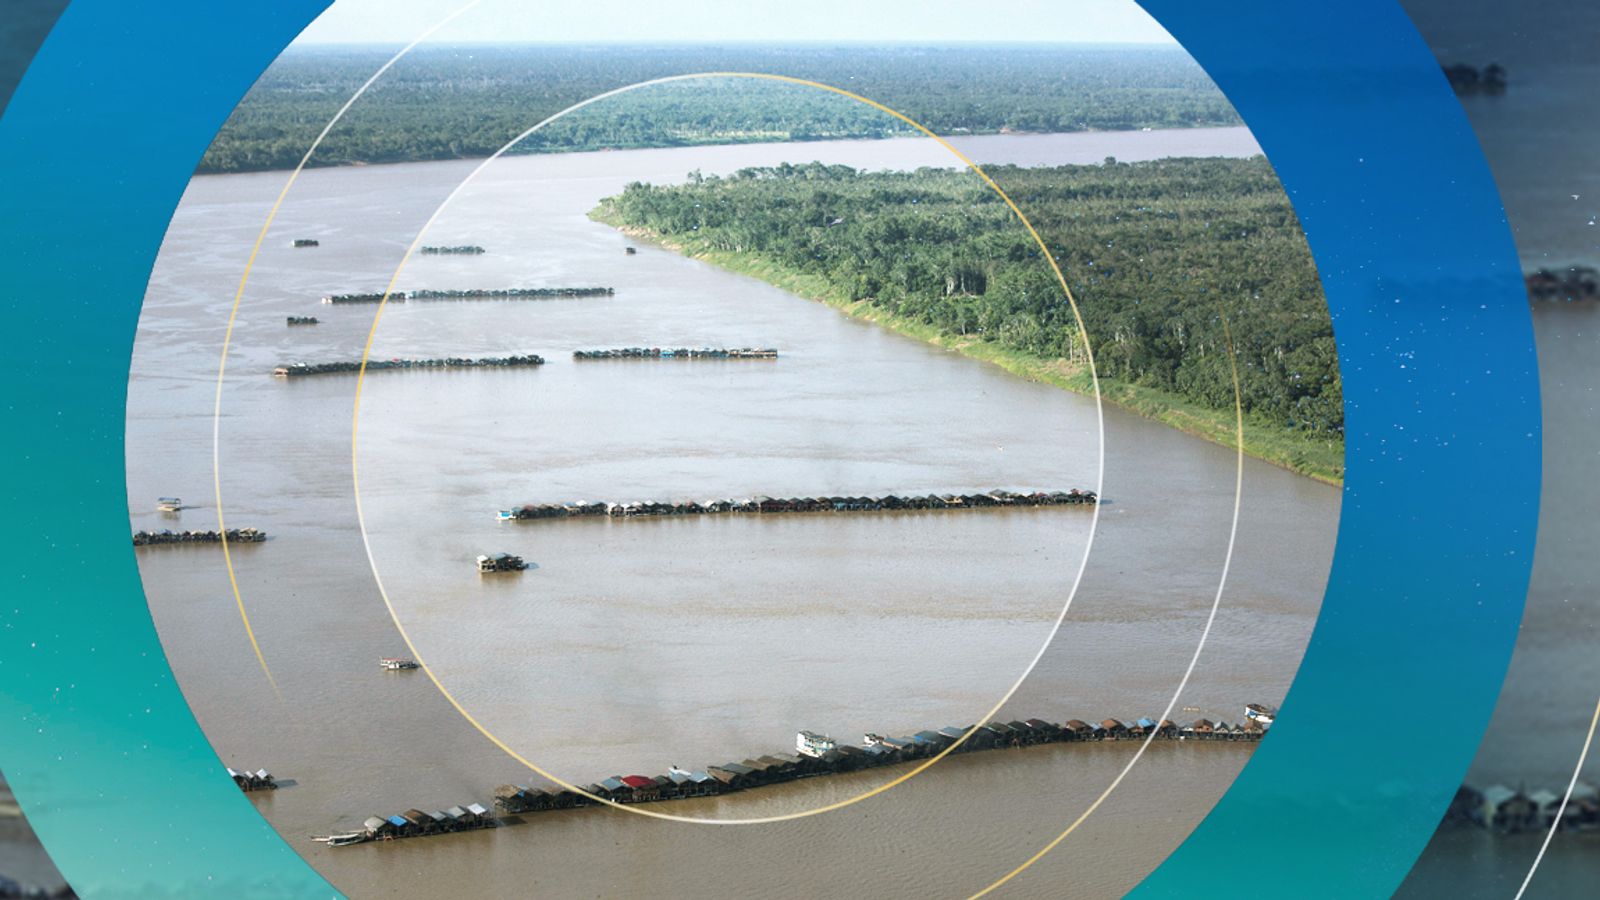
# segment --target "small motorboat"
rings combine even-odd
[[[164,512],[177,512],[183,510],[183,503],[181,499],[177,497],[158,497],[157,510]]]

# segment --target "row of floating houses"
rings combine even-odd
[[[1109,718],[1096,725],[1075,718],[1059,724],[1037,719],[923,731],[899,738],[867,733],[861,746],[839,744],[826,736],[803,730],[797,734],[795,751],[712,765],[694,771],[673,765],[666,774],[613,776],[575,791],[559,787],[538,788],[509,784],[495,789],[495,806],[509,814],[598,805],[594,798],[625,804],[705,797],[809,778],[931,758],[954,746],[953,754],[1054,743],[1155,740],[1249,742],[1259,741],[1271,725],[1272,710],[1256,703],[1247,708],[1246,720],[1235,726],[1202,718],[1185,725],[1143,717],[1130,724]]]
[[[886,495],[881,497],[820,497],[774,498],[763,496],[740,499],[721,499],[702,502],[607,502],[585,501],[560,504],[533,504],[498,511],[500,520],[529,520],[599,516],[619,518],[720,514],[736,513],[759,514],[857,511],[926,510],[948,510],[1097,504],[1096,492],[1074,489],[1069,491],[1020,493],[1000,490],[979,494],[952,494],[917,496]]]
[[[287,325],[291,326],[308,325],[315,325],[319,323],[318,318],[307,316],[287,316]]]
[[[461,245],[457,246],[423,246],[420,250],[421,255],[477,255],[485,253],[485,248],[475,245]]]
[[[778,359],[778,350],[770,348],[655,348],[630,347],[622,348],[583,350],[573,351],[573,358],[577,360],[647,359]]]
[[[1486,829],[1496,834],[1511,834],[1531,832],[1546,832],[1553,827],[1568,831],[1600,831],[1600,790],[1590,783],[1578,782],[1563,811],[1561,793],[1545,789],[1529,792],[1521,787],[1514,789],[1499,784],[1481,791],[1469,785],[1460,786],[1441,824],[1448,827],[1470,827]]]
[[[1588,266],[1571,266],[1559,272],[1546,269],[1540,269],[1524,275],[1525,286],[1530,299],[1536,302],[1570,302],[1593,300],[1600,296],[1600,271]]]
[[[501,823],[487,807],[476,802],[431,812],[413,808],[401,813],[385,816],[373,816],[366,819],[360,830],[313,837],[313,839],[335,847],[367,842],[436,835],[496,827]]]
[[[398,369],[445,369],[526,367],[544,365],[545,359],[535,353],[502,357],[476,358],[451,357],[434,359],[405,359],[369,360],[364,364],[367,371]],[[291,363],[276,367],[272,374],[277,377],[299,377],[315,375],[358,372],[364,367],[360,360],[324,363]]]
[[[795,753],[783,752],[691,770],[672,765],[663,776],[617,775],[575,790],[558,787],[540,788],[506,783],[494,791],[494,807],[507,814],[596,806],[601,800],[624,805],[712,796],[793,781],[930,758],[953,747],[952,754],[1055,743],[1154,740],[1181,741],[1257,742],[1265,735],[1276,711],[1259,704],[1249,704],[1244,722],[1233,726],[1203,718],[1182,726],[1170,720],[1139,719],[1131,724],[1108,718],[1097,725],[1074,719],[1059,724],[1036,718],[1021,721],[925,731],[899,738],[864,734],[863,746],[841,745],[824,735],[803,731],[797,733]],[[413,808],[397,815],[369,817],[359,830],[312,837],[331,846],[447,833],[495,826],[501,823],[486,807],[471,804],[435,813]]]
[[[496,299],[544,299],[610,296],[615,295],[613,287],[547,287],[543,288],[467,289],[394,291],[387,295],[389,302],[403,302],[409,300],[445,300]],[[378,303],[384,300],[386,294],[369,292],[326,295],[321,300],[327,304]]]
[[[164,530],[158,532],[138,531],[134,533],[132,538],[134,546],[145,546],[202,543],[220,543],[225,540],[231,543],[244,543],[263,542],[268,539],[266,533],[254,528],[242,528],[223,531],[209,530],[205,531],[197,530],[178,531]]]

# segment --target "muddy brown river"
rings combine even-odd
[[[272,540],[232,549],[239,589],[277,691],[256,662],[217,546],[141,548],[138,558],[153,616],[185,695],[226,765],[269,768],[289,785],[252,799],[277,830],[341,890],[362,897],[470,889],[554,897],[803,897],[821,890],[883,896],[966,896],[1014,868],[1079,816],[1132,757],[1132,745],[1056,746],[955,757],[876,797],[821,815],[753,826],[662,822],[608,809],[528,815],[495,831],[331,849],[307,840],[379,813],[484,801],[500,782],[542,782],[464,718],[421,672],[383,672],[378,657],[409,654],[396,618],[445,689],[497,741],[555,775],[582,783],[790,750],[799,727],[858,743],[864,730],[899,734],[977,721],[1033,666],[1000,718],[1130,718],[1161,713],[1190,661],[1219,587],[1235,503],[1234,453],[1107,406],[1102,434],[1094,402],[861,322],[753,280],[628,239],[584,214],[628,183],[811,159],[875,169],[954,164],[932,141],[908,139],[626,151],[497,160],[440,215],[425,243],[484,245],[484,255],[414,257],[401,272],[400,289],[611,285],[614,297],[534,301],[412,302],[387,306],[374,332],[373,358],[543,354],[539,369],[375,372],[365,379],[356,420],[354,376],[273,379],[274,365],[359,358],[377,307],[319,303],[330,292],[382,290],[419,227],[476,163],[450,162],[307,171],[288,197],[257,262],[232,334],[219,423],[222,498],[228,527],[261,527]],[[195,178],[157,263],[138,333],[128,399],[128,483],[134,528],[213,528],[212,411],[229,302],[284,173]],[[1244,702],[1281,702],[1311,631],[1327,577],[1338,514],[1338,490],[1247,459],[1236,550],[1214,628],[1173,717],[1239,720]],[[1132,886],[1184,838],[1250,758],[1246,745],[1156,745],[1086,824],[1000,895],[1109,897]],[[1103,506],[1091,508],[501,523],[495,511],[524,503],[1096,488],[1103,462]],[[961,146],[981,162],[1028,165],[1257,152],[1243,128],[1190,131],[969,138]],[[900,773],[891,768],[652,808],[709,819],[782,816],[847,799]],[[624,346],[776,346],[779,360],[573,362],[573,349]],[[479,576],[476,554],[519,553],[535,566],[513,576]],[[154,511],[161,494],[193,504],[175,517]],[[359,510],[352,477],[352,423],[358,424]],[[289,315],[318,316],[320,325],[285,327]]]

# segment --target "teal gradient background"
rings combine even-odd
[[[1529,317],[1505,220],[1475,141],[1427,50],[1393,0],[1287,4],[1145,1],[1231,97],[1276,165],[1308,231],[1334,315],[1347,401],[1347,482],[1337,556],[1321,618],[1282,718],[1237,783],[1199,830],[1139,890],[1141,897],[1189,896],[1230,886],[1294,897],[1385,897],[1406,873],[1471,760],[1509,660],[1531,561],[1539,482],[1538,396]],[[122,437],[127,371],[141,296],[169,218],[201,153],[250,82],[325,4],[322,0],[225,3],[74,0],[30,68],[0,123],[0,309],[14,354],[0,360],[5,389],[2,496],[13,512],[0,520],[0,762],[64,875],[85,894],[112,896],[325,896],[334,893],[265,823],[229,780],[184,703],[150,622],[128,538]],[[1351,731],[1393,713],[1400,733],[1350,744]],[[1492,471],[1493,503],[1480,493]]]
[[[335,892],[268,827],[227,776],[176,686],[151,622],[129,541],[122,435],[132,341],[146,281],[173,210],[199,157],[236,102],[281,49],[326,5],[321,1],[129,3],[124,0],[73,0],[41,47],[0,121],[0,305],[12,353],[0,361],[5,397],[3,440],[5,516],[0,523],[0,756],[15,794],[61,871],[80,893],[91,896],[329,896]]]

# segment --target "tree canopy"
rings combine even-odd
[[[1342,439],[1341,381],[1330,317],[1308,247],[1292,207],[1264,157],[1245,160],[1212,158],[1040,168],[999,167],[987,170],[1030,219],[1060,267],[1082,314],[1099,375],[1179,395],[1209,408],[1231,411],[1235,399],[1229,346],[1237,359],[1243,408],[1254,420],[1277,428]],[[790,271],[820,277],[842,297],[932,326],[944,334],[979,339],[1034,357],[1083,364],[1088,358],[1072,308],[1034,239],[1000,198],[970,171],[862,172],[845,166],[814,164],[745,169],[727,178],[692,175],[686,185],[664,186],[635,183],[601,205],[601,218],[654,232],[689,249],[753,255]]]
[[[413,161],[487,156],[535,123],[569,106],[615,88],[665,76],[711,71],[767,72],[804,78],[844,88],[896,108],[941,134],[1110,130],[1240,124],[1230,105],[1195,63],[1176,47],[1036,46],[715,46],[548,45],[421,47],[400,61],[370,89],[328,136],[311,165]],[[580,115],[519,145],[518,153],[744,142],[885,137],[902,131],[876,110],[810,88],[744,79],[719,79],[655,86],[606,100],[591,109],[604,114]],[[323,127],[361,84],[389,59],[395,48],[322,47],[291,50],[273,64],[232,114],[198,167],[202,173],[292,168]]]

